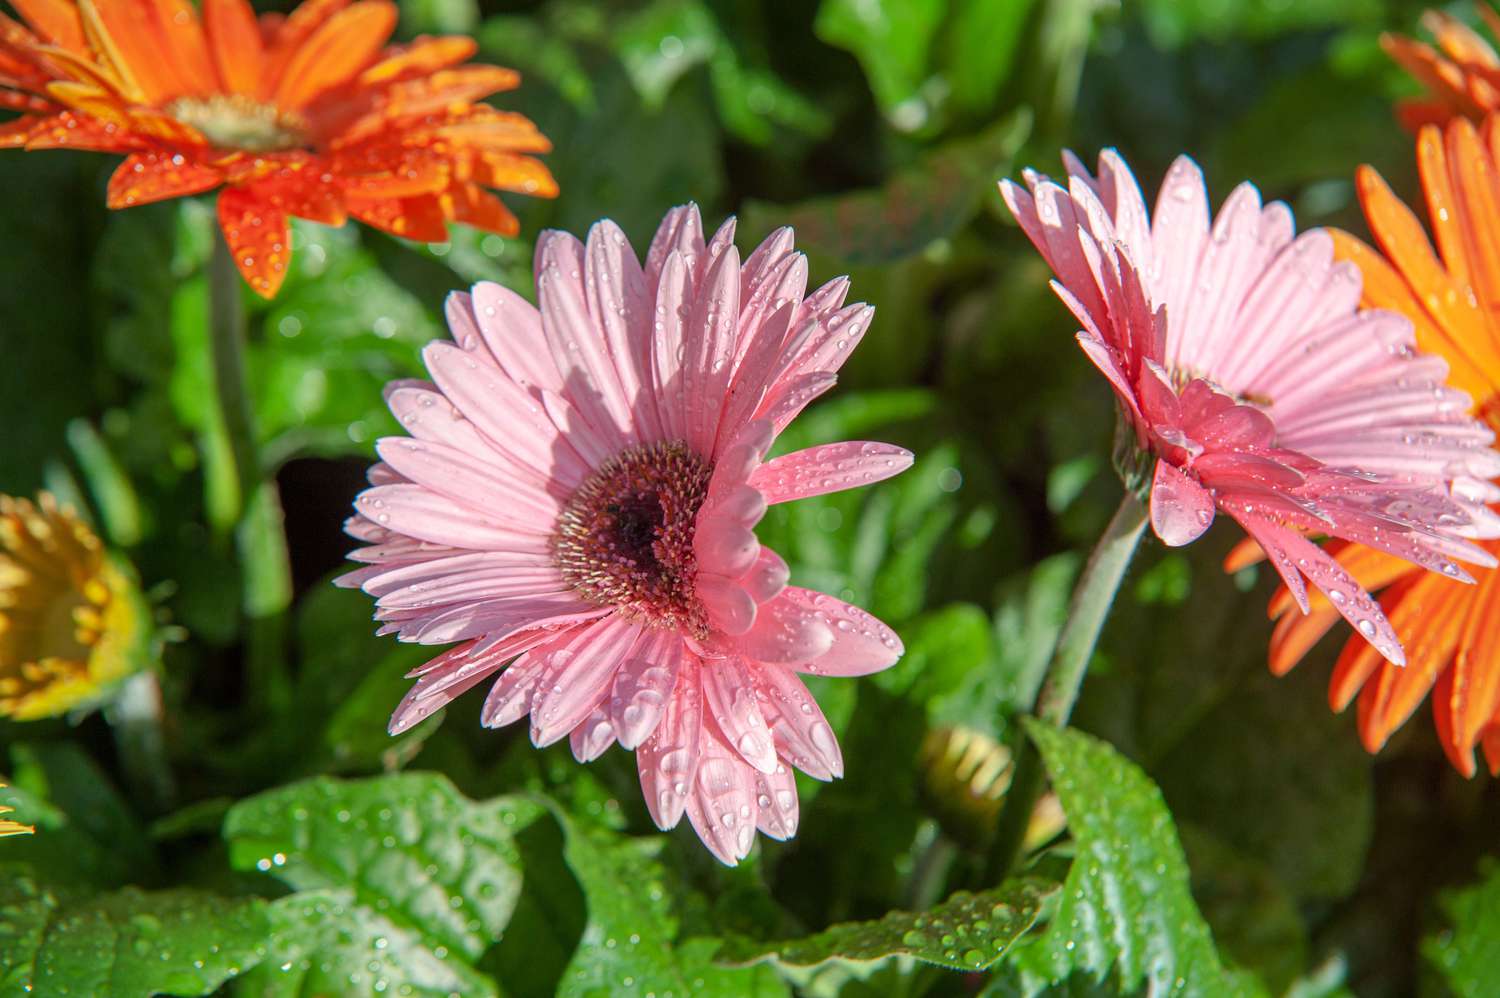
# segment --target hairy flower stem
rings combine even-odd
[[[149,668],[126,679],[120,686],[114,700],[105,707],[105,714],[113,731],[122,767],[135,792],[148,811],[168,810],[175,797],[175,783],[167,757],[163,730],[164,708],[158,674]]]
[[[1067,723],[1101,631],[1147,522],[1147,506],[1133,491],[1127,490],[1114,516],[1095,547],[1076,586],[1034,710],[1036,717],[1060,727]],[[985,869],[985,883],[999,883],[1014,867],[1043,784],[1043,770],[1037,753],[1028,741],[1021,744],[1014,777],[1007,793]]]
[[[240,275],[222,233],[217,233],[208,268],[209,318],[214,385],[225,455],[233,467],[217,478],[221,491],[231,493],[222,503],[209,502],[211,519],[216,508],[234,529],[242,586],[241,603],[247,619],[246,658],[247,701],[253,712],[277,712],[291,701],[290,681],[286,668],[284,615],[291,598],[289,560],[275,479],[260,465],[245,360],[246,323]]]

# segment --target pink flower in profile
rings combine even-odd
[[[1483,480],[1500,473],[1500,455],[1489,449],[1493,433],[1468,415],[1468,396],[1443,384],[1448,367],[1441,357],[1417,354],[1411,324],[1398,313],[1358,309],[1362,278],[1355,264],[1334,261],[1330,234],[1316,229],[1295,237],[1291,211],[1280,201],[1263,206],[1254,186],[1241,183],[1211,221],[1204,179],[1192,159],[1179,157],[1164,180],[1152,218],[1130,169],[1115,151],[1102,152],[1096,180],[1076,158],[1067,155],[1067,188],[1028,171],[1026,191],[1007,181],[1000,186],[1008,207],[1057,275],[1055,290],[1083,326],[1078,342],[1112,385],[1139,448],[1156,459],[1149,512],[1156,535],[1169,546],[1187,544],[1205,532],[1219,510],[1235,519],[1264,550],[1306,614],[1305,575],[1390,662],[1405,662],[1399,639],[1370,595],[1307,535],[1327,535],[1364,543],[1456,579],[1472,581],[1454,559],[1492,566],[1495,559],[1462,536],[1494,536],[1500,521],[1482,505]]]
[[[840,278],[806,295],[807,265],[786,227],[772,234],[741,264],[730,219],[706,242],[696,206],[671,210],[656,234],[643,269],[622,231],[609,220],[594,225],[585,244],[562,232],[543,233],[536,254],[538,309],[505,288],[486,283],[450,297],[446,312],[456,343],[434,342],[423,353],[432,381],[390,385],[387,403],[411,436],[385,439],[347,530],[366,545],[350,556],[365,565],[339,579],[374,596],[382,632],[425,644],[458,643],[412,673],[417,681],[394,713],[389,730],[399,734],[478,683],[494,678],[481,713],[485,726],[504,726],[530,713],[532,740],[541,747],[568,736],[576,758],[590,762],[615,743],[636,751],[645,804],[663,830],[687,816],[709,850],[729,865],[748,854],[757,828],[779,839],[795,834],[799,812],[792,766],[822,780],[842,775],[842,758],[830,727],[797,672],[853,677],[888,668],[904,651],[897,635],[873,617],[832,597],[788,585],[788,567],[752,533],[769,504],[861,486],[902,471],[913,458],[904,448],[869,442],[832,443],[765,460],[774,439],[807,404],[826,391],[873,317],[867,304],[843,305],[849,282]]]

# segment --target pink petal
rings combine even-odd
[[[510,724],[524,716],[530,711],[535,693],[548,671],[547,662],[533,652],[528,652],[515,660],[501,675],[487,695],[481,713],[481,722],[484,727],[497,728]]]
[[[758,467],[750,476],[750,484],[764,494],[766,502],[772,504],[863,486],[892,476],[910,467],[914,459],[913,454],[903,448],[879,443],[852,441],[809,448],[780,456]]]
[[[803,605],[791,595],[793,588],[774,599],[758,606],[754,624],[734,641],[734,648],[746,657],[757,661],[784,664],[805,663],[825,655],[834,645],[834,627],[810,605]]]
[[[691,293],[688,265],[681,255],[674,253],[665,259],[656,293],[651,350],[651,372],[659,421],[664,435],[669,439],[685,439],[687,435],[687,420],[685,404],[685,375],[683,369],[688,337],[684,325]]]
[[[696,593],[717,630],[724,634],[733,636],[743,634],[755,624],[758,603],[738,582],[720,576],[700,573],[695,582]]]
[[[699,516],[693,543],[700,571],[732,579],[742,577],[755,563],[760,547],[755,534],[741,523],[728,516]]]
[[[696,453],[707,454],[711,452],[716,436],[722,404],[728,389],[735,357],[735,331],[739,315],[739,254],[731,244],[712,261],[688,317],[687,353],[681,370],[686,398],[687,442]]]
[[[699,680],[699,663],[695,656],[684,654],[676,685],[656,729],[638,747],[636,755],[644,799],[656,825],[664,830],[674,827],[682,816],[698,770],[702,732],[702,695]]]
[[[706,704],[725,740],[747,763],[764,773],[771,773],[778,763],[771,733],[757,704],[756,691],[741,661],[732,657],[705,661],[701,672]]]
[[[764,692],[760,702],[761,711],[773,733],[778,754],[815,779],[826,781],[843,775],[843,764],[840,750],[831,728],[816,701],[799,678],[788,668],[764,664],[753,667],[755,680]]]
[[[539,694],[532,708],[531,738],[536,747],[544,747],[558,740],[582,722],[599,705],[613,684],[616,672],[641,640],[641,629],[635,624],[614,615],[585,630],[564,646],[553,646],[546,654],[550,667],[557,670],[551,688]]]
[[[475,550],[503,550],[531,553],[546,553],[548,525],[529,526],[488,513],[483,513],[417,485],[387,485],[373,487],[362,492],[355,500],[356,507],[369,518],[400,533],[431,543]]]
[[[597,708],[569,733],[570,746],[575,758],[581,763],[589,763],[604,753],[615,742],[616,737],[610,721],[602,708]]]
[[[765,603],[773,599],[785,590],[790,576],[789,569],[784,560],[772,550],[761,546],[756,563],[752,568],[738,583],[757,603]]]
[[[535,306],[511,290],[493,282],[481,282],[473,287],[472,302],[480,333],[499,366],[521,387],[561,391],[563,382],[546,346],[541,317]]]
[[[757,801],[759,808],[757,824],[758,829],[772,838],[785,841],[795,836],[799,822],[799,804],[794,775],[788,767],[778,763],[771,774],[758,773],[756,779]]]
[[[663,716],[673,692],[685,654],[681,638],[668,631],[649,632],[616,675],[609,701],[609,715],[615,734],[623,748],[635,749],[653,733]]]
[[[827,652],[809,661],[796,663],[796,668],[813,674],[853,677],[881,671],[895,664],[904,652],[904,646],[894,631],[874,616],[859,608],[825,594],[797,587],[788,587],[781,598],[811,614],[826,625],[833,637],[833,644]]]
[[[508,632],[521,627],[534,626],[552,619],[598,609],[583,603],[570,593],[537,596],[509,597],[461,604],[437,613],[413,627],[402,630],[402,640],[425,644],[439,644],[485,636],[499,632]]]
[[[376,442],[376,450],[387,463],[406,478],[444,496],[482,511],[499,507],[506,509],[512,518],[536,523],[539,530],[549,531],[561,509],[561,502],[542,491],[447,444],[402,437],[385,437]]]
[[[705,254],[705,245],[701,218],[696,204],[688,204],[671,209],[656,232],[648,250],[644,272],[647,289],[660,297],[659,284],[666,267],[666,260],[675,251],[686,265],[686,275],[689,284],[693,281],[698,263]]]
[[[546,342],[563,381],[562,396],[569,401],[604,440],[609,451],[618,452],[633,438],[632,400],[627,397],[606,342],[590,316],[585,299],[583,247],[572,235],[548,230],[538,241],[536,282]]]
[[[1150,514],[1153,530],[1163,543],[1172,547],[1182,546],[1196,540],[1213,521],[1215,509],[1213,497],[1196,482],[1164,459],[1159,459],[1156,465],[1150,497]]]
[[[630,404],[634,435],[637,439],[654,440],[662,435],[655,401],[650,390],[652,308],[642,269],[626,236],[614,222],[606,219],[597,223],[590,229],[585,249],[585,284],[589,313],[596,327],[601,330],[625,399]]]
[[[692,790],[688,798],[686,810],[693,827],[709,850],[726,865],[733,866],[748,854],[753,845],[758,815],[756,787],[756,771],[742,761],[725,743],[711,720],[705,718],[700,761]]]

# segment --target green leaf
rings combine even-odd
[[[719,953],[720,961],[737,964],[771,961],[785,966],[810,967],[830,960],[869,961],[900,955],[956,970],[979,971],[992,965],[1036,922],[1045,900],[1057,887],[1037,880],[1022,880],[980,893],[958,892],[940,905],[921,913],[891,911],[879,920],[839,924],[805,938],[765,943],[741,938],[731,940]]]
[[[1490,859],[1482,863],[1478,880],[1466,888],[1444,892],[1440,897],[1439,904],[1449,924],[1448,928],[1423,940],[1422,955],[1438,969],[1448,987],[1460,998],[1476,998],[1493,994],[1496,980],[1500,980],[1500,862]]]
[[[929,75],[930,50],[947,8],[946,0],[822,0],[813,29],[821,40],[850,51],[857,57],[883,110],[900,126],[918,127],[926,121],[926,114],[914,99]]]
[[[956,0],[946,34],[947,45],[945,71],[955,105],[966,112],[981,113],[992,107],[1014,66],[1028,17],[1036,0]]]
[[[408,38],[428,34],[472,34],[479,22],[479,6],[476,0],[400,0],[400,25],[402,35]]]
[[[4,840],[3,860],[28,863],[50,883],[101,886],[120,886],[134,877],[150,876],[156,869],[156,858],[136,816],[96,762],[74,743],[60,742],[18,742],[11,745],[12,785],[0,789],[0,804],[16,809],[12,818],[37,827],[35,835]]]
[[[1076,968],[1101,981],[1115,973],[1122,988],[1132,992],[1145,983],[1153,993],[1214,996],[1255,995],[1262,992],[1251,980],[1227,970],[1220,960],[1211,934],[1191,895],[1186,860],[1161,794],[1142,771],[1103,742],[1082,733],[1027,720],[1026,729],[1040,751],[1068,821],[1077,852],[1046,935],[1017,956],[1022,969],[1046,981],[1063,982]]]
[[[704,6],[695,0],[657,0],[619,21],[612,29],[613,44],[626,71],[648,110],[658,111],[678,79],[693,68],[708,61],[723,42],[712,16]]]
[[[1260,38],[1318,27],[1380,22],[1383,12],[1379,0],[1305,0],[1299,3],[1286,3],[1279,0],[1238,0],[1232,3],[1221,0],[1146,0],[1142,5],[1143,20],[1157,46],[1171,49],[1199,36],[1221,41],[1231,38]]]
[[[424,939],[421,931],[388,914],[360,903],[354,889],[302,891],[271,903],[267,910],[270,926],[266,960],[236,982],[236,994],[272,998],[332,995],[400,995],[445,998],[452,995],[493,996],[499,993],[493,981]]]
[[[415,772],[352,782],[320,778],[265,793],[235,805],[223,826],[233,866],[267,872],[297,891],[321,893],[306,905],[327,904],[333,928],[317,920],[298,920],[295,906],[281,921],[279,946],[267,959],[279,965],[321,952],[330,932],[341,932],[338,944],[317,973],[362,973],[369,959],[365,939],[378,950],[380,937],[399,942],[398,966],[426,981],[434,973],[433,960],[472,983],[486,981],[473,965],[507,926],[521,889],[521,867],[514,835],[546,812],[529,800],[508,797],[476,803],[462,796],[444,776]],[[461,993],[495,993],[488,982],[480,992],[461,987]],[[299,923],[311,934],[298,934]]]
[[[825,255],[844,265],[887,264],[918,254],[938,240],[951,236],[973,217],[983,198],[994,196],[994,184],[1009,170],[1014,156],[1030,131],[1030,115],[1023,109],[1006,116],[981,134],[942,146],[915,166],[897,174],[881,188],[854,191],[788,206],[752,202],[745,212],[745,229],[751,232],[769,231],[775,224],[795,227],[799,246]],[[853,287],[857,294],[862,286],[857,279]]]
[[[559,815],[566,841],[564,856],[587,900],[588,919],[578,946],[556,992],[562,998],[609,998],[671,993],[699,998],[769,998],[785,994],[785,988],[768,968],[722,968],[710,962],[719,944],[714,938],[677,938],[699,927],[682,921],[676,907],[680,893],[670,889],[659,855],[665,838],[627,838]]]
[[[266,931],[265,905],[260,899],[226,898],[187,888],[150,893],[131,887],[112,893],[89,897],[66,889],[45,886],[26,873],[11,869],[0,874],[0,983],[11,993],[98,995],[146,998],[154,994],[205,995],[215,991],[223,982],[259,960]]]

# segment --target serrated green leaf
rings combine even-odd
[[[364,918],[369,909],[413,931],[430,950],[446,949],[454,959],[475,961],[502,932],[516,904],[521,884],[520,858],[513,835],[544,813],[540,805],[517,797],[475,803],[462,796],[444,776],[414,772],[351,782],[320,777],[262,794],[235,805],[223,825],[232,864],[239,869],[265,871],[295,890],[352,890]]]
[[[360,903],[353,889],[302,891],[271,903],[267,910],[270,927],[266,960],[235,982],[236,994],[265,998],[315,998],[327,995],[396,995],[447,998],[453,994],[483,998],[500,994],[495,984],[464,961],[428,944],[420,931],[389,914]]]
[[[763,942],[740,938],[729,941],[718,955],[721,962],[744,964],[768,961],[795,967],[810,967],[830,960],[869,961],[900,955],[956,970],[977,971],[991,967],[1035,922],[1047,897],[1057,886],[1034,880],[1021,880],[981,893],[958,892],[938,906],[924,912],[891,911],[879,920],[835,925],[819,933],[799,939]]]
[[[0,873],[0,982],[20,993],[47,995],[108,995],[117,998],[146,998],[154,994],[205,995],[260,958],[267,927],[264,903],[258,899],[227,898],[187,889],[147,892],[131,887],[109,894],[90,896],[68,889],[45,886],[26,873],[15,869]]]
[[[1103,742],[1088,735],[1028,720],[1026,730],[1038,747],[1066,816],[1077,852],[1049,928],[1036,943],[1016,952],[1019,967],[1042,980],[1061,983],[1078,969],[1101,981],[1115,975],[1122,989],[1133,991],[1145,983],[1152,992],[1212,997],[1263,994],[1253,980],[1225,969],[1210,932],[1191,895],[1186,859],[1161,794],[1141,770]]]
[[[566,838],[564,857],[587,898],[588,918],[579,944],[559,983],[557,994],[563,998],[628,998],[666,992],[697,998],[770,998],[786,994],[784,987],[767,967],[727,969],[710,962],[719,944],[714,938],[677,938],[691,934],[697,926],[681,923],[658,855],[666,840],[659,838],[627,838],[559,816]]]
[[[1460,998],[1479,998],[1493,994],[1496,982],[1500,980],[1500,863],[1491,859],[1482,864],[1478,880],[1467,888],[1442,893],[1439,903],[1449,924],[1448,928],[1422,940],[1422,954],[1441,974],[1448,987]]]

